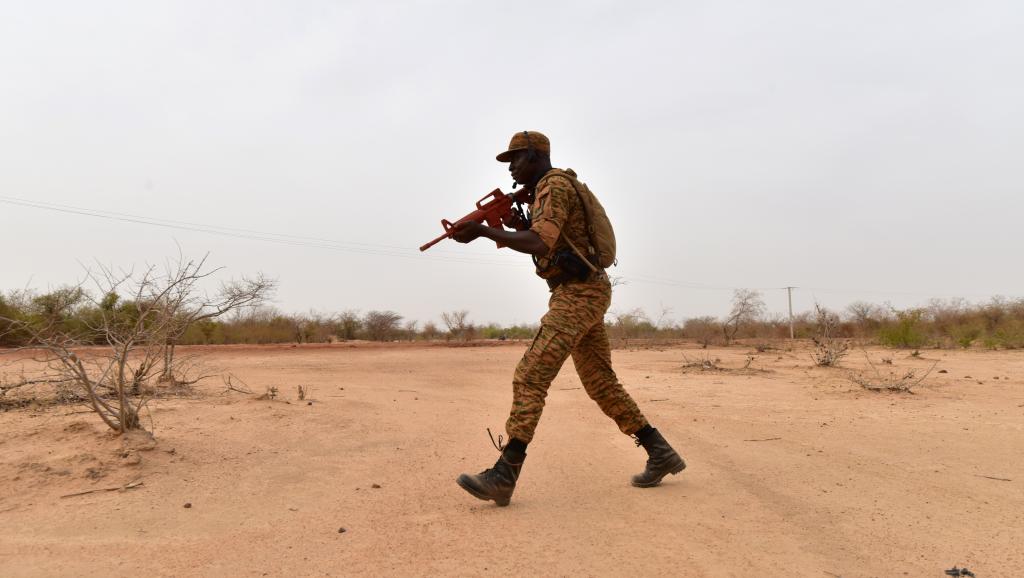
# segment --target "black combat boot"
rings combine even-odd
[[[673,449],[658,431],[653,428],[642,437],[638,437],[637,446],[643,445],[649,456],[644,473],[633,475],[631,483],[636,487],[653,487],[659,485],[662,479],[669,474],[675,475],[686,468],[685,462]]]
[[[457,482],[461,487],[474,496],[485,501],[493,500],[498,506],[507,506],[514,491],[526,453],[516,454],[505,449],[494,466],[476,475],[464,474],[460,475]]]

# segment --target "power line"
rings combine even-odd
[[[170,220],[46,202],[34,201],[12,197],[0,196],[0,202],[25,207],[103,219],[218,235],[228,237],[268,242],[291,246],[310,247],[370,255],[416,259],[426,257],[431,259],[459,263],[498,265],[507,266],[514,263],[496,260],[490,255],[490,261],[450,251],[437,251],[454,256],[442,255],[422,255],[416,249],[377,244],[345,242],[315,237],[310,237],[181,221]]]
[[[429,254],[420,252],[416,249],[391,245],[344,241],[318,237],[297,235],[160,218],[5,196],[0,196],[0,203],[36,209],[144,225],[211,234],[227,237],[274,243],[289,246],[308,247],[359,254],[420,260],[424,258],[454,263],[502,266],[529,267],[527,263],[515,260],[515,255],[496,253],[487,254],[436,249]],[[698,283],[645,275],[622,275],[625,281],[695,290],[720,291],[735,291],[741,289],[765,291],[791,289],[787,287],[739,287]],[[903,296],[939,298],[943,297],[990,297],[992,294],[944,294],[870,290],[819,288],[804,287],[810,292],[852,295]]]

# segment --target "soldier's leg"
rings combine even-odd
[[[668,443],[657,429],[653,428],[639,410],[631,396],[625,391],[612,369],[610,346],[603,322],[597,324],[583,336],[572,354],[575,366],[588,395],[597,402],[603,411],[614,419],[622,432],[636,436],[638,444],[643,446],[649,455],[644,472],[632,477],[631,484],[638,487],[652,487],[658,485],[666,475],[677,474],[685,469],[686,463]]]
[[[575,341],[575,334],[565,328],[557,329],[550,323],[542,323],[540,330],[516,369],[513,382],[514,397],[512,409],[506,425],[509,440],[495,466],[478,474],[461,474],[456,482],[471,495],[483,500],[492,500],[499,506],[509,505],[526,455],[526,446],[532,439],[541,415],[549,386],[572,349]]]
[[[557,328],[551,323],[542,323],[537,335],[515,370],[513,382],[513,405],[505,427],[510,440],[518,440],[526,445],[531,441],[541,416],[549,386],[574,347],[577,336],[563,328]]]
[[[635,402],[619,381],[612,367],[610,345],[603,321],[595,324],[582,338],[572,352],[573,361],[582,383],[587,393],[599,406],[603,412],[614,420],[622,432],[629,435],[635,434],[648,423]]]

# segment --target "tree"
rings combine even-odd
[[[362,321],[357,310],[347,310],[337,315],[336,329],[337,335],[341,340],[351,340],[355,339],[362,328]]]
[[[406,338],[410,341],[414,341],[417,335],[417,331],[418,321],[414,320],[408,320],[404,326],[404,331]]]
[[[746,289],[736,289],[732,298],[733,307],[723,324],[723,329],[726,345],[729,345],[743,325],[756,320],[764,314],[765,306],[758,291]]]
[[[370,311],[364,316],[363,323],[364,328],[369,338],[376,341],[386,341],[392,339],[398,328],[403,317],[394,311]]]
[[[430,341],[434,340],[439,335],[439,331],[435,323],[431,321],[427,321],[424,325],[421,333],[425,340]]]
[[[447,327],[449,332],[447,339],[458,338],[468,341],[475,332],[473,326],[468,320],[469,312],[465,310],[446,312],[441,314],[442,321]]]
[[[166,343],[161,380],[174,383],[174,356],[177,343],[193,324],[203,321],[215,319],[229,312],[262,305],[275,290],[275,282],[260,274],[253,278],[243,278],[222,283],[218,292],[211,296],[199,290],[199,283],[218,272],[222,268],[206,269],[207,255],[198,260],[187,260],[180,256],[176,264],[172,264],[166,273],[168,286],[159,306],[164,307],[169,321],[166,333]],[[301,327],[296,327],[297,337],[301,337]]]

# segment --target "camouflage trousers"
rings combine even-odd
[[[589,397],[595,401],[603,412],[614,420],[623,433],[631,435],[648,423],[632,398],[625,390],[612,369],[610,346],[604,323],[604,316],[610,304],[611,288],[607,279],[603,277],[592,282],[564,284],[554,289],[549,302],[549,312],[542,318],[540,329],[515,370],[513,385],[513,406],[505,429],[510,437],[529,443],[539,422],[549,387],[567,358],[571,355],[578,374]]]

